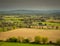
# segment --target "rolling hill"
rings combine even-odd
[[[60,10],[12,10],[8,11],[0,11],[0,14],[59,14],[60,16]]]

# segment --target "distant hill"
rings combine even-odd
[[[60,15],[60,10],[13,10],[9,11],[0,11],[0,14],[51,14]]]

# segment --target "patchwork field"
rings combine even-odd
[[[38,29],[25,28],[19,28],[21,29],[17,29],[9,31],[4,32],[0,32],[0,40],[6,40],[7,38],[14,37],[20,37],[29,38],[33,41],[35,36],[48,37],[49,42],[50,40],[54,42],[55,41],[60,38],[60,30],[50,30]]]

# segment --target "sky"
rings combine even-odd
[[[0,11],[13,10],[49,10],[56,9],[60,10],[60,0],[0,0]]]

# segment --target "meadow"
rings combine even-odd
[[[43,45],[38,44],[34,44],[22,43],[17,43],[5,42],[0,42],[0,46],[54,46],[52,45],[47,44]]]

